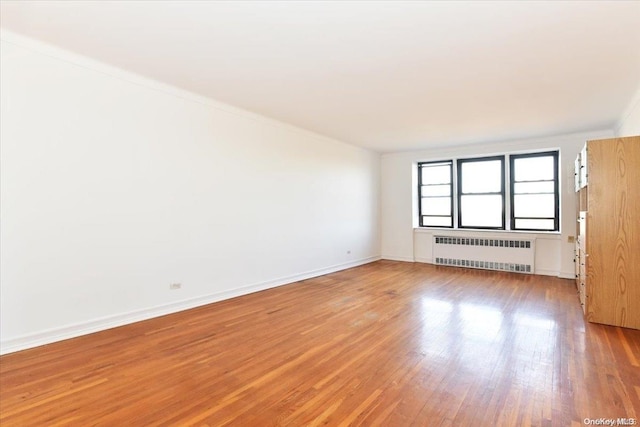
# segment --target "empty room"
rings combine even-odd
[[[0,426],[532,426],[639,425],[640,411],[640,1],[0,1]]]

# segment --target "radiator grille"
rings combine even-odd
[[[514,248],[531,249],[531,240],[494,239],[459,237],[455,237],[435,236],[435,243],[438,244],[474,246],[500,247],[509,248]]]
[[[463,267],[534,274],[535,247],[535,239],[512,239],[452,236],[433,236],[433,262],[438,265]]]
[[[521,264],[507,263],[495,261],[483,261],[464,259],[458,259],[435,257],[435,264],[439,265],[464,267],[494,270],[514,272],[532,273],[532,266],[529,264]]]

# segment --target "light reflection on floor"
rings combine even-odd
[[[450,359],[453,355],[459,362],[458,368],[471,375],[488,378],[495,369],[510,369],[514,374],[512,378],[516,383],[533,386],[537,385],[537,379],[547,378],[552,367],[557,338],[557,326],[554,320],[539,313],[535,313],[522,309],[505,315],[498,307],[463,302],[455,303],[424,296],[421,300],[422,317],[423,315],[421,352],[436,359],[440,357]]]

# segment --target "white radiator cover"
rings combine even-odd
[[[433,264],[442,265],[515,272],[529,274],[534,274],[535,248],[535,239],[531,238],[518,239],[506,238],[489,238],[433,235]]]

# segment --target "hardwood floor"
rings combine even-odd
[[[104,425],[109,426],[175,425],[294,426],[340,425],[423,426],[580,426],[586,418],[631,418],[640,423],[640,331],[585,323],[572,280],[385,261],[379,262],[159,318],[0,357],[0,426]]]

